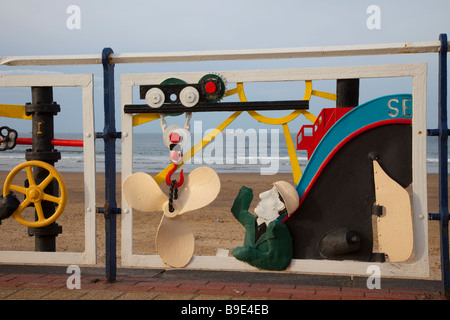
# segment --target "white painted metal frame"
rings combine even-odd
[[[0,76],[0,87],[22,87],[41,86],[64,87],[82,87],[83,134],[84,170],[85,215],[85,252],[45,252],[23,251],[0,251],[0,263],[41,264],[76,264],[80,265],[85,264],[96,264],[97,256],[96,233],[96,188],[95,175],[96,171],[95,152],[94,106],[93,93],[94,83],[92,74],[82,74],[80,75],[42,75]]]
[[[362,78],[412,77],[413,113],[413,211],[415,260],[411,263],[372,263],[349,261],[294,259],[288,269],[283,272],[300,273],[315,273],[363,275],[367,276],[367,267],[371,265],[378,265],[381,271],[381,276],[390,277],[429,277],[428,240],[427,197],[426,154],[426,98],[427,64],[409,64],[323,68],[275,70],[231,71],[224,71],[219,73],[224,75],[230,83],[243,82],[324,80]],[[132,87],[154,83],[160,83],[167,78],[174,77],[180,78],[188,82],[197,82],[205,73],[132,74],[121,74],[122,128],[122,182],[133,173],[133,134],[132,115],[123,113],[123,105],[133,103]],[[121,265],[126,266],[156,268],[168,268],[157,255],[141,255],[133,254],[133,211],[122,195]],[[201,256],[194,256],[185,269],[203,269],[253,271],[259,270],[231,257]]]

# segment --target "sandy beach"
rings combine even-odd
[[[242,244],[245,230],[232,216],[230,209],[240,187],[244,185],[253,189],[254,199],[250,208],[252,211],[257,203],[257,195],[261,192],[269,189],[274,181],[283,180],[293,183],[292,175],[288,173],[269,176],[262,176],[256,173],[238,174],[228,173],[219,175],[221,182],[221,192],[214,202],[208,206],[195,212],[186,213],[182,215],[192,228],[195,238],[195,248],[194,255],[215,255],[218,248],[230,250]],[[62,172],[68,191],[68,201],[65,210],[57,222],[63,229],[63,233],[58,236],[56,240],[57,252],[84,252],[84,204],[83,173]],[[134,211],[133,227],[134,231],[133,239],[134,253],[139,254],[156,254],[154,240],[162,213],[158,212],[144,212]],[[13,250],[34,251],[34,237],[28,236],[26,227],[11,218],[2,221],[0,228],[0,250]],[[440,252],[439,221],[429,221],[430,280],[441,280],[440,261]],[[438,176],[434,174],[428,174],[428,212],[437,213],[439,209],[438,205]],[[98,213],[97,220],[98,266],[104,266],[105,245],[104,240],[104,217]],[[97,173],[97,207],[104,207],[104,173]],[[120,268],[120,217],[118,217],[117,230],[117,249],[118,265]],[[117,174],[117,203],[120,208],[121,201],[120,174]],[[0,181],[4,181],[8,172],[0,172]]]

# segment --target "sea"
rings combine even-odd
[[[258,173],[267,175],[292,172],[287,146],[282,132],[267,130],[263,132],[256,132],[252,138],[247,135],[246,139],[239,140],[239,132],[228,134],[223,133],[192,157],[183,167],[188,172],[199,166],[208,166],[220,173]],[[170,164],[169,155],[169,149],[164,145],[161,133],[135,133],[133,137],[133,171],[159,172]],[[82,172],[84,164],[83,147],[66,147],[58,146],[54,148],[61,152],[61,159],[54,164],[57,170],[63,172]],[[0,171],[10,171],[17,165],[25,161],[25,151],[32,147],[25,145],[18,145],[13,149],[0,152]],[[438,173],[438,137],[427,136],[427,173]],[[96,151],[95,156],[97,172],[105,172],[105,160],[104,143],[102,139],[96,139]],[[116,139],[116,171],[121,173],[121,139]],[[308,161],[307,155],[305,151],[296,152],[302,171],[303,171]],[[55,134],[55,139],[69,139],[82,140],[82,134]],[[192,145],[187,144],[182,151],[189,150]],[[447,164],[450,170],[450,159]],[[292,135],[295,140],[295,134]]]

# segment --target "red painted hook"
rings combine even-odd
[[[171,181],[171,176],[174,172],[176,169],[176,164],[174,163],[172,163],[172,168],[171,168],[166,176],[166,184],[169,186],[171,186],[172,180]],[[174,184],[174,188],[178,188],[182,186],[183,182],[184,182],[183,169],[180,172],[180,180]]]

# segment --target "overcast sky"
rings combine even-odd
[[[0,56],[84,54],[101,53],[103,48],[110,47],[117,53],[236,49],[281,48],[294,47],[363,44],[438,40],[440,33],[450,32],[450,0],[351,1],[237,0],[220,1],[208,0],[174,1],[130,0],[126,1],[32,0],[21,0],[11,1],[1,0],[0,21]],[[427,62],[429,66],[428,89],[428,125],[430,129],[437,126],[437,54],[318,59],[274,60],[263,61],[120,65],[116,66],[116,108],[120,111],[120,91],[119,74],[124,73],[191,71],[208,71],[242,69],[262,69],[296,67],[317,67],[395,63]],[[103,131],[102,71],[101,66],[91,66],[72,67],[20,67],[0,66],[0,75],[21,74],[94,73],[95,79],[96,131]],[[62,89],[55,92],[55,99],[63,109],[54,125],[57,132],[81,132],[80,90]],[[383,83],[377,82],[362,83],[360,102],[388,93],[411,93],[411,82]],[[270,91],[266,100],[291,98],[302,94],[292,93],[293,88],[280,86],[271,90],[249,88],[248,97],[260,100]],[[0,89],[0,104],[23,104],[31,100],[30,89]],[[377,5],[380,9],[380,29],[369,29],[366,22],[372,16],[366,12],[369,5]],[[72,15],[66,11],[71,4],[80,7],[80,29],[68,29],[67,21]],[[24,120],[13,120],[2,118],[19,132],[28,133],[31,129],[30,123]],[[223,121],[223,115],[215,114],[194,115],[193,120],[210,120],[211,128]],[[332,106],[329,101],[314,97],[311,101],[311,111],[315,113],[324,106]],[[259,124],[244,117],[234,124],[234,128],[258,128]],[[319,90],[334,92],[336,83],[317,84]],[[138,130],[159,132],[159,126],[153,125]],[[304,120],[298,120],[290,129],[296,133]],[[116,124],[120,130],[120,117]]]

